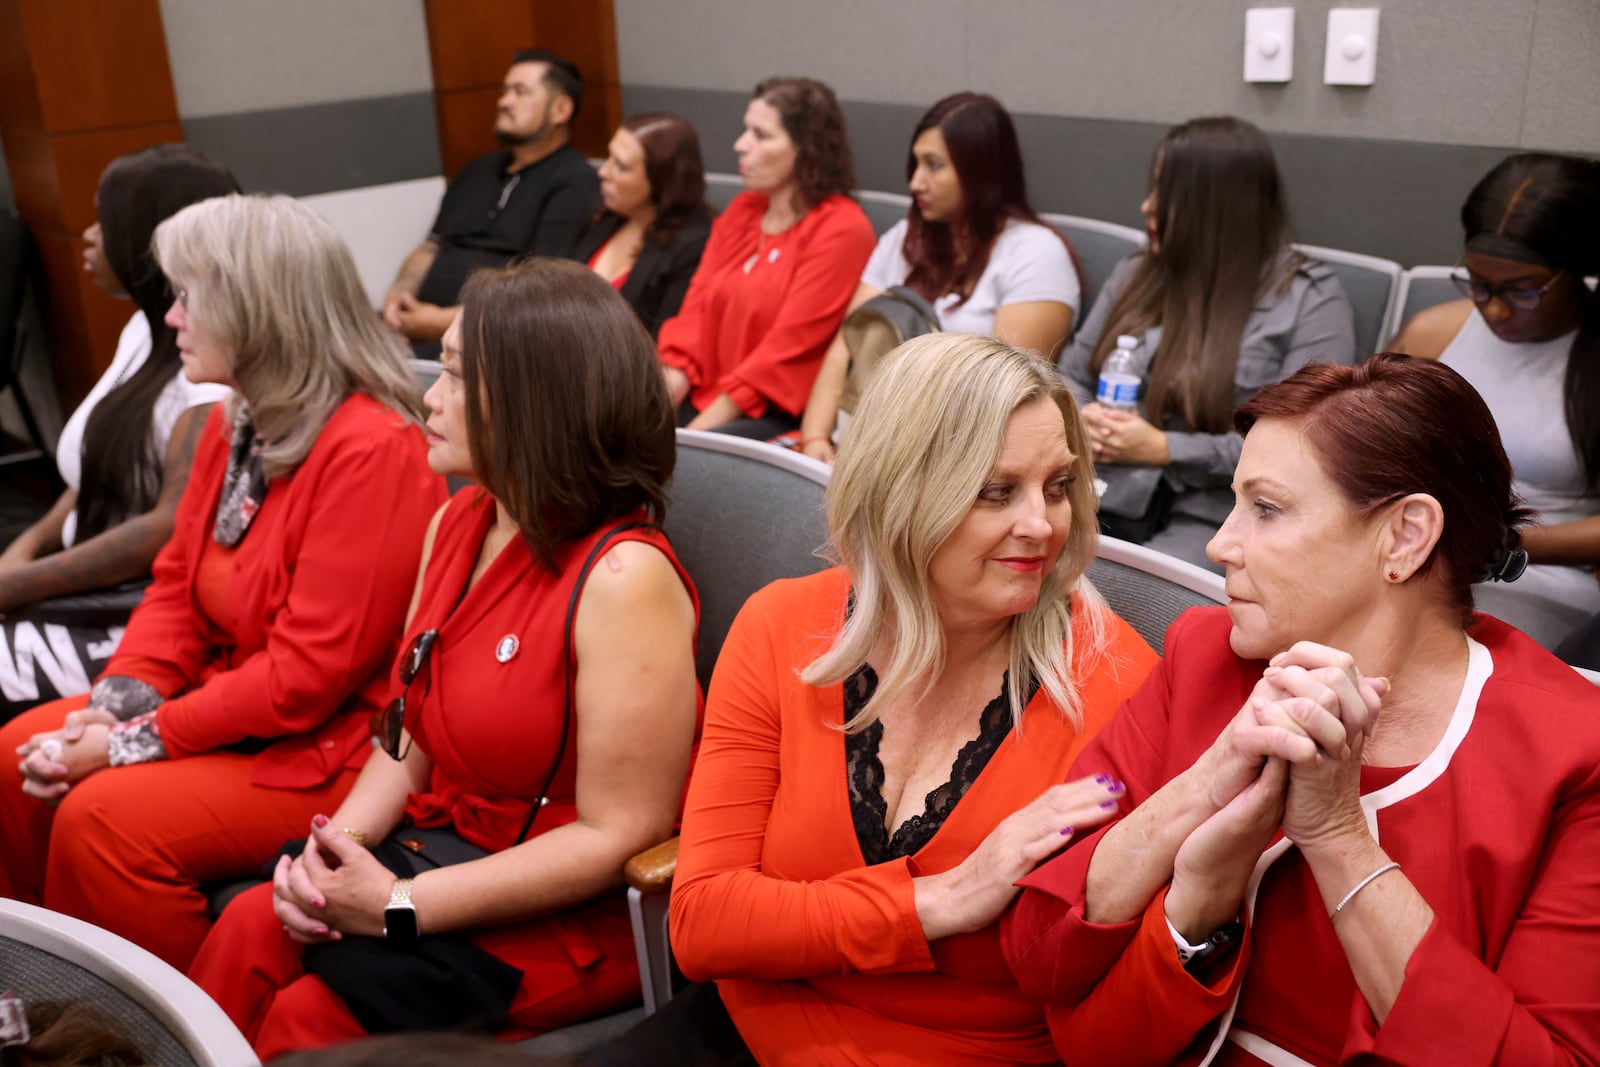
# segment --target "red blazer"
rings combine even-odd
[[[1476,701],[1462,700],[1437,748],[1416,767],[1380,789],[1363,789],[1362,803],[1374,834],[1435,912],[1435,920],[1411,957],[1399,997],[1381,1029],[1354,985],[1340,951],[1321,961],[1295,929],[1254,928],[1229,973],[1207,989],[1178,968],[1159,893],[1142,919],[1116,925],[1089,924],[1083,918],[1084,879],[1099,833],[1033,872],[1002,932],[1014,975],[1026,993],[1056,1002],[1051,1028],[1068,1063],[1202,1063],[1219,1027],[1228,1030],[1240,986],[1249,982],[1250,939],[1291,938],[1309,966],[1341,974],[1350,999],[1328,1005],[1344,1022],[1340,1063],[1538,1065],[1600,1062],[1600,713],[1600,697],[1592,686],[1512,627],[1480,614],[1469,629],[1474,646],[1463,696],[1481,684]],[[1114,773],[1127,783],[1130,800],[1137,804],[1195,761],[1246,700],[1264,664],[1240,660],[1229,648],[1225,608],[1187,611],[1169,631],[1162,665],[1077,761],[1072,775]],[[1257,869],[1303,861],[1282,838],[1264,852]],[[1326,927],[1321,897],[1289,912]],[[1294,892],[1303,880],[1275,879],[1280,892]],[[1226,1062],[1255,1062],[1229,1044]],[[1271,1024],[1293,1029],[1293,1016],[1279,1011]],[[1252,894],[1245,909],[1253,926],[1258,904]]]
[[[928,943],[916,914],[912,878],[948,870],[965,860],[1001,821],[1064,778],[1074,756],[1153,666],[1156,656],[1129,626],[1113,616],[1104,657],[1073,663],[1082,700],[1083,730],[1077,732],[1041,689],[1025,709],[1022,727],[1008,735],[933,838],[913,856],[868,866],[862,856],[851,813],[845,758],[843,685],[808,686],[797,673],[830,645],[843,622],[849,585],[845,570],[833,569],[810,577],[773,583],[748,600],[723,645],[710,691],[700,757],[692,778],[671,905],[672,940],[681,968],[691,977],[716,980],[733,1021],[762,1065],[961,1065],[1055,1063],[1043,1008],[1019,995],[999,951],[997,926]]]
[[[835,195],[814,207],[784,234],[764,236],[759,227],[769,199],[761,193],[743,192],[714,221],[710,237],[679,314],[662,325],[659,335],[659,357],[664,364],[684,370],[693,386],[688,398],[701,411],[725,392],[747,416],[761,417],[769,402],[792,415],[802,413],[824,354],[840,325],[876,242],[870,222],[852,198]]]
[[[251,781],[268,787],[301,788],[326,783],[343,768],[359,766],[370,752],[367,716],[389,699],[389,675],[416,576],[426,527],[446,496],[445,482],[428,468],[420,429],[371,397],[358,393],[347,398],[328,421],[304,461],[292,472],[275,478],[237,553],[229,596],[237,631],[230,639],[201,615],[194,597],[194,571],[212,530],[229,450],[222,405],[211,413],[177,512],[173,536],[154,562],[152,583],[104,673],[141,678],[168,697],[156,717],[163,741],[174,759],[246,741],[270,741],[255,757]]]

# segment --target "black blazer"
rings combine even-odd
[[[662,323],[678,313],[710,235],[711,215],[708,209],[692,215],[664,246],[647,237],[635,264],[619,292],[634,309],[653,339]],[[586,263],[602,245],[614,235],[625,221],[621,216],[605,211],[585,232],[576,246],[574,258]]]

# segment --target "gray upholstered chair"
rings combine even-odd
[[[1387,329],[1386,343],[1392,340],[1412,317],[1426,308],[1460,299],[1462,295],[1450,280],[1453,267],[1425,265],[1409,268],[1402,273],[1393,315]]]
[[[829,565],[818,552],[827,539],[822,496],[832,469],[799,453],[743,438],[679,429],[676,469],[665,527],[680,560],[695,582],[702,603],[696,669],[702,686],[708,686],[720,648],[735,617],[749,596],[774,580],[811,574]],[[635,857],[628,865],[629,897],[647,1014],[670,1000],[672,967],[667,937],[667,903],[677,855],[676,838]]]
[[[706,200],[714,213],[719,214],[744,188],[743,178],[735,174],[709,172],[705,175],[706,185]]]
[[[1322,261],[1334,270],[1352,306],[1354,316],[1357,359],[1363,359],[1380,350],[1380,346],[1387,338],[1387,330],[1396,300],[1402,272],[1398,263],[1376,257],[1317,246],[1297,244],[1296,248],[1306,255]]]
[[[1102,536],[1096,558],[1088,568],[1087,577],[1115,613],[1134,628],[1156,652],[1163,653],[1165,631],[1183,610],[1193,607],[1228,603],[1222,576],[1137,544]]]
[[[97,1009],[146,1055],[146,1062],[167,1067],[244,1067],[260,1063],[245,1038],[210,997],[178,971],[135,944],[88,923],[10,899],[0,899],[0,990],[12,992],[29,1002],[74,1001]]]
[[[897,223],[906,219],[911,203],[911,198],[904,194],[864,190],[857,190],[854,195],[869,219],[876,234],[880,237]]]
[[[1074,332],[1088,314],[1110,274],[1119,262],[1145,245],[1145,234],[1140,230],[1110,222],[1068,215],[1047,213],[1040,216],[1041,220],[1065,236],[1077,253],[1084,276],[1080,307],[1073,324]]]

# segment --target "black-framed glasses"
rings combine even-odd
[[[1450,274],[1450,280],[1462,294],[1481,307],[1498,297],[1510,308],[1524,312],[1534,310],[1565,271],[1558,269],[1542,287],[1533,288],[1510,286],[1495,286],[1474,277],[1462,266],[1458,265]]]
[[[418,634],[407,648],[399,665],[399,676],[403,692],[382,709],[373,713],[370,720],[371,732],[385,753],[397,761],[404,759],[409,752],[411,737],[405,730],[407,703],[413,685],[420,677],[422,684],[422,699],[425,700],[431,689],[430,655],[439,635],[438,629],[429,629]],[[406,748],[401,749],[402,739]]]

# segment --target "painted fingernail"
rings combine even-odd
[[[1109,785],[1113,780],[1111,775],[1107,774],[1100,774],[1095,777],[1095,783],[1102,785]]]
[[[1064,837],[1072,835],[1075,831],[1075,827],[1068,826],[1063,828],[1059,831],[1060,835]]]
[[[1108,792],[1115,794],[1119,794],[1123,793],[1126,787],[1121,781],[1114,781],[1106,787]]]
[[[1099,807],[1104,810],[1115,810],[1118,806],[1117,802],[1113,800],[1108,800],[1100,803]]]
[[[318,898],[315,903],[317,908],[321,909],[326,907],[326,901],[322,898]]]
[[[327,826],[329,821],[326,815],[320,814],[315,814],[312,821],[314,826],[321,828]]]
[[[319,926],[315,929],[315,933],[319,936],[326,936],[329,932],[327,927],[323,926]]]

